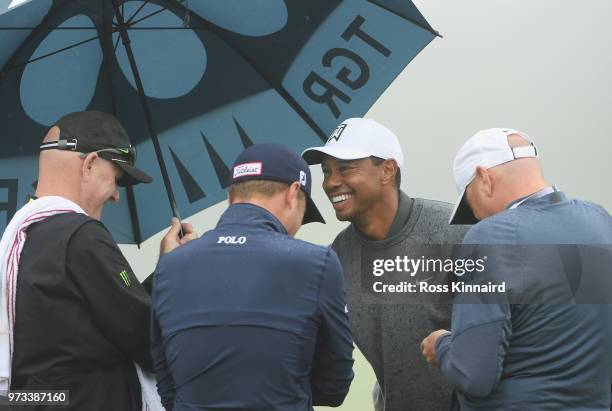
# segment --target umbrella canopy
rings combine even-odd
[[[175,199],[175,212],[187,217],[225,198],[233,159],[246,147],[254,143],[275,141],[298,151],[326,140],[326,136],[342,119],[363,115],[404,67],[437,35],[409,0],[235,0],[213,1],[148,0],[13,0],[0,16],[0,230],[3,230],[17,208],[34,189],[37,177],[38,146],[50,125],[69,112],[92,109],[113,113],[122,121],[138,151],[137,166],[153,176],[155,182],[126,190],[119,205],[106,207],[103,221],[119,243],[138,243],[167,226],[173,210],[166,197]]]

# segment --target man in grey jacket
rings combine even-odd
[[[428,247],[428,256],[443,259],[450,256],[449,249],[438,245],[460,243],[465,231],[463,227],[447,225],[453,206],[442,202],[410,197],[400,190],[403,154],[396,136],[389,130],[372,119],[352,118],[341,123],[329,138],[325,146],[306,149],[302,155],[309,164],[321,164],[324,176],[323,187],[332,204],[338,219],[352,224],[338,235],[332,245],[341,260],[346,280],[349,318],[355,342],[373,368],[378,381],[374,391],[375,409],[388,411],[427,410],[437,411],[449,408],[451,388],[437,371],[429,368],[420,356],[418,344],[431,328],[450,324],[450,305],[433,299],[423,300],[412,294],[385,292],[380,284],[392,274],[379,277],[373,277],[372,262],[421,257]],[[428,281],[428,278],[405,276],[400,279]],[[375,293],[369,286],[374,279]]]

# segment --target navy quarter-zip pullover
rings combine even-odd
[[[160,258],[154,279],[152,327],[152,353],[158,380],[158,389],[166,410],[245,410],[292,411],[311,410],[313,405],[337,406],[343,402],[353,377],[352,341],[346,310],[343,276],[337,256],[333,250],[290,237],[281,223],[267,210],[252,204],[241,203],[230,206],[225,212],[214,230]]]

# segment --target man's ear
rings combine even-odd
[[[288,205],[294,204],[294,201],[298,201],[299,190],[300,191],[301,190],[299,182],[294,182],[289,185],[288,191],[287,189],[286,193],[286,197],[285,198]]]
[[[82,164],[81,172],[84,179],[85,179],[89,178],[92,174],[92,170],[94,165],[98,160],[99,162],[99,157],[97,153],[93,152],[88,154],[87,154]]]
[[[389,185],[387,184],[395,185],[395,177],[398,171],[398,167],[396,161],[392,159],[389,159],[382,162],[379,166],[381,173],[380,177],[382,185]]]
[[[477,166],[476,171],[476,179],[480,182],[479,186],[486,196],[490,198],[493,194],[494,184],[491,174],[487,169],[481,166]]]

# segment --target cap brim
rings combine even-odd
[[[145,173],[141,170],[135,167],[121,161],[117,159],[111,159],[112,163],[119,167],[123,171],[123,175],[121,177],[117,182],[118,185],[123,187],[132,186],[141,183],[148,183],[152,182],[152,177]]]
[[[472,210],[468,204],[465,193],[466,189],[464,188],[458,198],[455,205],[453,212],[449,221],[449,224],[453,225],[464,224],[475,224],[479,221],[474,215]]]
[[[371,154],[351,149],[337,145],[332,145],[330,146],[314,147],[306,149],[302,153],[302,157],[309,165],[320,164],[325,156],[329,156],[344,160],[352,160],[370,157]]]
[[[306,199],[306,210],[303,219],[302,224],[307,224],[312,222],[316,222],[325,223],[325,221],[314,202],[311,198],[307,196]]]

